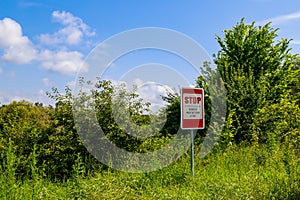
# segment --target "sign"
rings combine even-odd
[[[205,125],[204,116],[204,92],[202,88],[182,88],[181,93],[181,128],[184,129],[204,129]]]

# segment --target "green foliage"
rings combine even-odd
[[[275,119],[278,114],[283,111],[272,110],[272,114],[268,109],[269,115],[260,115],[267,112],[263,112],[270,107],[279,107],[288,102],[299,101],[299,67],[295,66],[296,56],[289,53],[289,40],[285,39],[275,42],[277,29],[270,28],[270,23],[263,26],[256,27],[254,23],[246,25],[242,19],[232,30],[225,30],[223,40],[217,35],[217,40],[222,49],[215,56],[215,61],[224,81],[227,92],[227,98],[228,114],[226,127],[224,133],[233,137],[235,142],[250,141],[253,137],[253,129],[259,131],[259,127],[264,126],[269,128],[275,132],[281,132],[280,128],[268,121],[268,116]],[[255,137],[265,137],[263,131],[255,135]],[[259,120],[263,123],[269,122],[267,124],[258,124]],[[290,123],[287,119],[283,119],[286,123]],[[297,109],[296,104],[292,109]],[[295,116],[300,117],[298,112]],[[258,119],[257,118],[263,118],[266,116],[266,119]],[[259,138],[260,142],[264,138]]]
[[[261,199],[299,199],[300,195],[300,165],[299,152],[287,145],[280,145],[276,144],[271,155],[264,144],[256,147],[241,147],[233,145],[225,150],[217,152],[208,156],[205,160],[197,158],[195,160],[195,175],[193,178],[190,173],[189,156],[185,155],[176,161],[177,162],[159,171],[149,173],[137,174],[127,173],[113,170],[109,171],[104,171],[85,177],[77,175],[80,170],[74,171],[74,175],[73,179],[59,182],[47,179],[27,180],[22,181],[14,180],[10,183],[6,181],[5,177],[1,172],[0,177],[0,198],[3,199],[154,199]],[[78,164],[82,162],[78,160]]]
[[[219,143],[223,143],[219,139],[220,136],[225,136],[221,134],[223,130],[223,125],[225,120],[226,112],[226,93],[223,81],[218,69],[213,69],[210,62],[204,62],[202,67],[200,68],[201,74],[196,80],[196,88],[203,88],[205,96],[204,97],[205,121],[205,129],[196,131],[202,139],[204,135],[206,140],[213,144],[219,140]],[[211,148],[207,146],[203,148]]]
[[[276,104],[268,105],[260,109],[258,109],[254,116],[255,116],[252,126],[253,126],[253,140],[256,144],[257,142],[262,143],[267,143],[270,137],[274,137],[278,141],[282,142],[287,141],[294,144],[298,149],[300,146],[300,116],[299,118],[300,109],[298,105],[294,102],[289,101],[284,98],[282,101]]]
[[[85,82],[82,78],[81,87],[88,85],[91,87],[90,92],[80,90],[76,98],[74,98],[76,104],[83,112],[78,112],[79,115],[87,116],[84,112],[90,113],[91,108],[96,114],[98,126],[100,126],[108,140],[110,141],[120,148],[133,152],[139,152],[150,151],[146,144],[155,138],[147,138],[148,135],[156,135],[156,138],[159,137],[159,127],[161,123],[161,116],[159,115],[146,114],[149,110],[150,103],[143,103],[143,99],[139,97],[135,90],[131,91],[127,91],[124,85],[113,85],[111,81],[101,80],[98,79],[95,83]],[[85,127],[87,128],[91,128],[92,131],[94,127]],[[89,119],[83,119],[82,122]],[[151,126],[147,126],[151,123]],[[66,100],[71,101],[72,99]],[[141,137],[134,137],[139,136]]]
[[[200,67],[201,75],[196,78],[195,83],[196,81],[195,88],[204,88],[204,93],[205,127],[206,128],[198,130],[195,139],[195,143],[198,145],[203,142],[204,137],[213,142],[207,142],[207,144],[215,143],[220,134],[222,130],[222,125],[224,122],[224,118],[226,110],[225,90],[223,82],[221,77],[217,69],[212,69],[211,63],[207,62],[203,62],[203,66]],[[164,127],[161,132],[163,133],[176,134],[178,130],[182,131],[180,128],[180,120],[181,116],[180,103],[180,95],[177,93],[168,93],[166,97],[164,95],[163,100],[167,102],[167,106],[163,110],[167,115],[167,120]],[[208,133],[209,128],[210,132]]]
[[[50,110],[41,106],[37,106],[25,101],[19,102],[13,102],[8,105],[3,105],[0,109],[0,153],[4,153],[8,151],[10,147],[5,144],[12,144],[16,155],[22,162],[16,166],[16,172],[19,176],[30,175],[31,173],[30,165],[31,159],[33,152],[35,146],[39,147],[43,145],[47,139],[47,132],[51,126],[51,122],[49,114]]]
[[[146,126],[150,123],[161,124],[160,116],[156,116],[144,113],[148,111],[149,103],[144,104],[139,96],[133,91],[128,93],[123,86],[116,87],[109,81],[102,81],[98,80],[93,86],[91,82],[87,82],[88,85],[92,86],[90,91],[80,90],[76,99],[73,95],[71,91],[67,86],[63,94],[55,88],[48,94],[50,98],[54,99],[56,103],[55,108],[49,107],[44,107],[40,104],[33,104],[25,101],[17,102],[13,102],[0,108],[0,152],[2,156],[0,158],[1,163],[4,163],[5,153],[9,151],[7,144],[11,141],[16,157],[23,161],[15,165],[15,172],[20,178],[29,177],[33,178],[38,175],[43,176],[61,179],[70,177],[74,170],[81,174],[90,173],[104,167],[101,163],[88,152],[77,132],[74,121],[72,102],[73,104],[75,99],[86,103],[80,108],[89,109],[94,109],[96,113],[98,122],[107,138],[119,147],[134,152],[149,152],[154,151],[162,147],[170,138],[168,134],[162,135],[155,125],[152,129]],[[126,133],[126,128],[133,132],[138,133],[141,131],[155,136],[147,138],[137,138]],[[82,78],[81,85],[86,84]],[[38,170],[34,170],[37,166]]]
[[[177,133],[177,132],[180,128],[181,111],[180,106],[180,96],[178,93],[174,93],[168,92],[167,95],[162,97],[163,100],[168,103],[163,112],[167,113],[166,114],[167,119],[163,128],[161,131],[164,135],[173,134],[173,135]]]
[[[71,107],[64,101],[58,101],[55,109],[44,107],[38,104],[35,105],[29,102],[21,101],[1,106],[0,111],[0,153],[5,155],[5,152],[9,152],[9,147],[5,144],[11,144],[15,152],[16,157],[21,160],[15,167],[16,168],[15,172],[19,178],[29,177],[33,178],[37,176],[37,171],[33,169],[38,168],[38,173],[43,176],[62,178],[69,176],[72,172],[72,166],[76,159],[77,154],[80,154],[86,162],[86,167],[90,170],[96,167],[97,160],[93,158],[81,143],[75,130],[73,122],[73,118],[71,110],[67,110]],[[0,158],[1,162],[7,157],[3,156]]]
[[[99,124],[110,141],[111,141],[119,147],[125,149],[129,151],[139,151],[139,146],[142,144],[143,140],[137,138],[127,134],[126,131],[133,133],[137,133],[140,128],[148,124],[148,120],[143,114],[149,108],[149,103],[143,104],[142,99],[133,91],[126,92],[125,85],[114,86],[110,81],[98,81],[95,85],[96,90],[93,90],[93,98],[95,102],[95,110],[97,114],[97,117]]]
[[[45,144],[42,150],[43,152],[43,161],[44,169],[48,171],[44,173],[53,175],[58,178],[62,178],[69,177],[73,172],[73,167],[76,163],[79,155],[85,164],[85,168],[90,172],[102,166],[86,149],[78,135],[75,127],[72,109],[72,93],[70,89],[66,86],[64,94],[60,93],[56,88],[53,88],[52,93],[48,93],[49,97],[55,100],[56,104],[55,108],[51,114],[51,127],[48,131],[48,140]]]

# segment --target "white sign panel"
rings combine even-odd
[[[205,125],[204,114],[204,90],[201,88],[182,88],[181,91],[181,128],[184,129],[204,129]]]
[[[203,114],[202,105],[202,95],[200,94],[191,94],[185,93],[184,95],[183,93],[183,98],[184,102],[183,107],[183,118],[186,119],[202,119]]]

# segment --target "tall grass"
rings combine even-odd
[[[33,153],[31,161],[32,176],[20,180],[15,172],[17,164],[21,161],[16,157],[12,148],[8,148],[6,154],[1,156],[4,161],[1,166],[0,183],[0,199],[300,199],[300,157],[299,152],[287,145],[278,145],[272,146],[265,145],[261,146],[242,147],[232,146],[223,151],[219,150],[203,159],[195,157],[195,176],[191,177],[189,158],[189,154],[187,153],[170,166],[159,171],[141,174],[135,174],[112,170],[100,171],[93,174],[86,174],[79,154],[74,169],[74,175],[69,179],[62,181],[56,180],[50,180],[46,178],[36,170],[34,155]],[[13,145],[8,144],[8,147]]]

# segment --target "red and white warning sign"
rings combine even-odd
[[[181,128],[184,129],[204,129],[205,125],[204,116],[204,92],[202,88],[182,88],[181,93]]]

